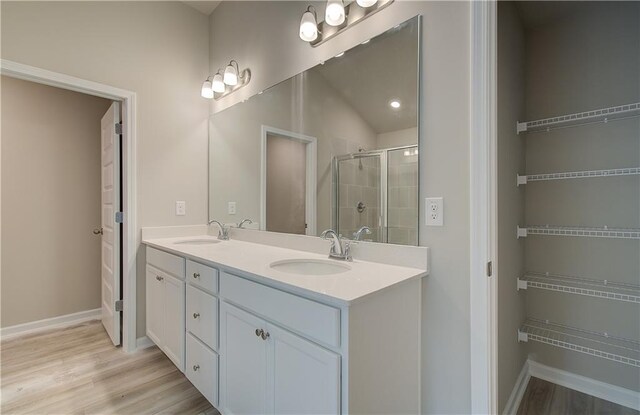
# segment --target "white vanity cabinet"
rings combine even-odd
[[[330,351],[263,320],[228,303],[223,303],[221,310],[222,361],[220,374],[221,386],[221,411],[226,414],[340,414],[340,355]]]
[[[420,340],[421,282],[419,278],[408,280],[355,301],[336,301],[273,282],[267,277],[230,269],[222,262],[199,263],[199,257],[184,258],[147,247],[147,334],[185,374],[201,393],[225,415],[256,414],[331,414],[420,413]]]
[[[185,346],[185,310],[184,306],[185,300],[184,264],[185,260],[181,257],[151,248],[147,248],[146,287],[146,295],[147,335],[172,361],[180,370],[184,372]]]

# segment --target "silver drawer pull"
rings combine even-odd
[[[195,279],[200,278],[200,274],[198,273],[193,273],[193,278]]]
[[[198,371],[200,367],[199,365],[194,365],[193,368],[194,371]]]
[[[201,316],[200,315],[199,313],[198,313],[193,313],[193,318],[196,319]]]

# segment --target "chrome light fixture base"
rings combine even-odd
[[[309,43],[312,47],[316,47],[320,45],[370,16],[384,9],[394,2],[394,0],[378,0],[373,6],[364,8],[358,5],[356,1],[349,3],[345,8],[346,19],[340,26],[332,26],[323,21],[318,23],[318,34],[317,38]]]

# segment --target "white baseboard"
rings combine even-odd
[[[528,359],[529,375],[535,377],[602,399],[636,410],[640,411],[640,395],[638,392],[613,385],[562,370],[550,367]]]
[[[512,391],[507,402],[504,410],[502,415],[509,415],[516,414],[519,407],[529,381],[530,377],[529,360],[526,360],[523,365]]]
[[[141,337],[137,338],[136,343],[136,350],[142,350],[150,347],[155,346],[155,344],[151,339],[146,336]]]
[[[98,309],[88,310],[41,320],[7,327],[0,329],[0,337],[3,340],[18,337],[24,335],[55,328],[61,328],[101,318],[101,310],[99,307]]]

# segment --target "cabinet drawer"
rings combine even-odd
[[[212,405],[218,406],[218,355],[203,344],[189,333],[186,342],[187,347],[186,366],[185,373],[190,382],[203,394]]]
[[[310,338],[330,346],[340,347],[340,310],[336,308],[281,291],[273,288],[222,272],[221,276],[220,289],[221,296],[247,309],[252,310]]]
[[[151,247],[147,247],[146,252],[146,257],[147,263],[152,265],[157,268],[183,280],[185,276],[185,259],[175,255]]]
[[[211,348],[217,349],[218,345],[218,299],[215,297],[195,287],[188,285],[186,297],[187,309],[186,319],[187,321],[187,330],[197,337]]]
[[[188,281],[192,284],[212,293],[218,293],[219,279],[218,270],[214,268],[189,260],[186,261],[186,273]]]

